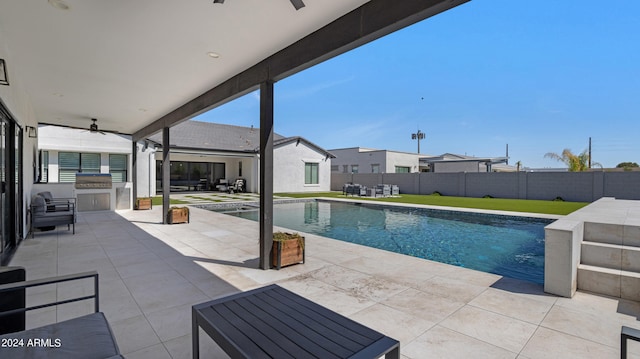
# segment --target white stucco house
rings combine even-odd
[[[513,172],[517,171],[517,167],[508,165],[508,157],[479,157],[469,156],[447,153],[439,156],[422,157],[420,161],[422,167],[429,168],[429,172],[441,173],[474,172]]]
[[[38,130],[38,150],[34,157],[34,176],[37,180],[34,191],[48,190],[59,196],[83,198],[86,193],[95,202],[96,194],[105,194],[99,209],[129,208],[133,202],[131,197],[132,177],[132,136],[107,132],[40,124]],[[171,164],[170,185],[172,191],[217,190],[217,185],[224,182],[232,183],[237,179],[244,179],[247,192],[259,192],[259,129],[195,121],[187,121],[171,128],[170,145],[170,157]],[[274,192],[302,192],[328,191],[330,187],[330,170],[332,154],[302,137],[285,137],[274,133]],[[137,143],[136,172],[139,197],[152,196],[162,190],[162,146],[161,133]],[[92,190],[75,188],[76,173],[93,174],[111,174],[112,187]]]
[[[420,158],[425,156],[415,153],[404,152],[389,150],[385,150],[357,147],[334,149],[328,150],[337,157],[332,160],[332,172],[339,173],[411,173],[424,171],[429,167],[421,167]]]
[[[507,165],[508,157],[490,157],[484,158],[447,153],[437,156],[389,150],[385,150],[357,147],[334,149],[328,150],[337,157],[332,162],[332,173],[399,173],[432,172],[446,173],[451,172],[494,172],[515,171],[516,167]]]
[[[231,182],[241,178],[245,180],[248,192],[259,192],[259,128],[245,127],[189,120],[170,128],[171,190],[191,189],[195,186],[199,189],[215,190],[222,179]],[[302,137],[286,137],[274,133],[274,169],[273,173],[274,193],[283,192],[306,192],[329,191],[331,162],[334,155]],[[161,163],[162,157],[161,134],[149,137],[149,143],[142,147],[155,148],[155,171],[151,171],[151,194],[162,189],[161,173]],[[140,181],[138,190],[145,191],[139,186],[144,186],[144,181]]]

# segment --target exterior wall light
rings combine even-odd
[[[7,74],[6,63],[4,59],[0,59],[0,85],[9,85],[8,77]]]
[[[37,128],[35,127],[30,126],[26,126],[25,128],[29,138],[37,138]]]

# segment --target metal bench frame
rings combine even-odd
[[[627,359],[627,340],[629,339],[640,342],[640,330],[626,326],[622,326],[621,335],[621,359]]]

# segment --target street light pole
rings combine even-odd
[[[418,129],[417,133],[413,133],[412,135],[412,139],[415,140],[417,140],[418,154],[420,153],[420,140],[425,138],[425,134]]]

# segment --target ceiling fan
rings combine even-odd
[[[305,7],[305,5],[302,0],[290,0],[290,1],[296,10],[298,10],[303,7]],[[223,4],[225,0],[214,0],[213,3],[218,3]]]
[[[97,119],[96,118],[92,118],[91,120],[92,122],[89,127],[89,132],[95,133],[96,132],[100,133],[105,136],[105,132],[99,130],[97,123]]]

